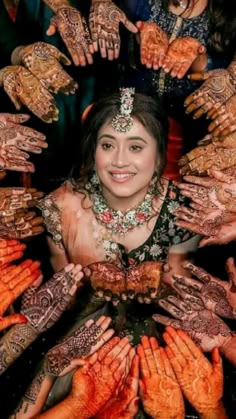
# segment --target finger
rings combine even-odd
[[[234,177],[228,175],[218,170],[216,170],[210,169],[209,171],[209,175],[214,177],[217,180],[222,181],[220,182],[231,183],[233,180],[234,182]]]
[[[205,284],[209,283],[213,278],[209,273],[202,268],[198,267],[190,262],[186,261],[187,262],[183,262],[182,266],[190,272],[195,276],[201,281]]]
[[[52,23],[51,22],[46,32],[46,35],[51,36],[55,34],[56,32],[56,25],[55,25]]]
[[[138,24],[139,22],[136,23],[136,25],[132,23],[129,19],[128,20],[125,14],[123,17],[122,15],[121,21],[128,31],[129,31],[135,34],[136,32],[137,34],[139,27],[138,29]]]
[[[146,361],[148,365],[149,370],[151,374],[155,374],[156,372],[156,364],[155,360],[151,346],[149,339],[147,336],[142,336],[141,341],[143,348],[145,353]]]
[[[151,377],[151,373],[149,369],[149,366],[147,362],[145,353],[144,349],[142,345],[138,345],[137,349],[137,353],[139,357],[140,369],[141,374],[142,378],[147,378]]]
[[[121,339],[120,343],[117,346],[120,348],[114,348],[110,354],[110,357],[112,361],[110,364],[110,369],[115,372],[119,367],[120,365],[127,356],[131,348],[129,341],[124,344]],[[119,351],[118,353],[118,349],[120,349]],[[126,339],[128,338],[123,338]],[[112,354],[112,358],[111,356]]]
[[[179,350],[186,358],[184,359],[192,359],[190,358],[198,359],[199,357],[203,357],[203,354],[201,350],[186,333],[182,330],[175,330],[175,329],[171,327],[167,327],[166,329],[167,333],[171,336]]]
[[[41,274],[41,271],[39,270],[34,271],[31,275],[24,278],[22,278],[21,282],[16,285],[13,290],[14,296],[17,298],[28,288],[38,279]]]
[[[175,374],[172,368],[171,364],[167,355],[164,349],[162,348],[160,348],[160,352],[162,360],[162,362],[164,366],[165,375],[168,377],[171,377],[175,382],[176,380]]]
[[[181,321],[174,319],[172,319],[166,316],[155,314],[152,317],[153,320],[163,325],[168,326],[168,325],[173,327],[177,329],[181,328]]]
[[[223,386],[223,366],[222,359],[219,353],[219,348],[214,348],[212,352],[212,358],[213,368],[215,375],[215,377],[218,377],[221,381]]]
[[[4,118],[5,120],[11,123],[20,124],[25,122],[29,120],[30,116],[26,114],[15,114],[5,113],[1,113],[0,115],[5,117]]]
[[[236,268],[235,264],[234,259],[235,258],[231,257],[226,261],[226,266],[227,274],[229,279],[230,289],[234,289],[236,285]]]
[[[27,319],[24,315],[20,314],[16,313],[18,314],[13,314],[8,316],[4,318],[0,318],[0,331],[4,330],[9,327],[15,324],[18,324],[27,323],[28,320]]]
[[[199,72],[197,73],[192,73],[188,75],[188,79],[194,81],[203,81],[208,79],[209,77],[209,73]]]
[[[103,362],[104,359],[111,350],[120,342],[120,338],[116,336],[115,336],[103,346],[99,350],[97,353],[97,357],[99,361]]]

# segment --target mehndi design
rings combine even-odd
[[[23,104],[34,114],[45,122],[49,123],[58,120],[58,116],[59,112],[56,106],[56,103],[53,97],[45,88],[37,78],[28,70],[21,66],[16,65],[14,66],[8,66],[0,70],[0,87],[1,84],[18,111]]]
[[[67,65],[71,64],[70,60],[54,46],[43,42],[38,42],[21,48],[19,54],[19,58],[26,68],[36,77],[40,80],[44,87],[53,93],[57,93],[59,92],[67,94],[74,93],[78,86],[78,85],[67,72],[66,73],[60,63]]]
[[[140,298],[145,302],[156,297],[159,288],[162,263],[154,261],[148,261],[134,267],[130,267],[126,269],[123,269],[113,264],[105,262],[98,262],[88,265],[84,270],[86,276],[91,282],[91,284],[99,296],[105,295],[117,303],[121,300],[125,300],[128,298]]]
[[[124,12],[114,3],[110,0],[92,0],[91,5],[89,19],[89,25],[94,48],[95,52],[99,49],[102,57],[111,60],[119,58],[120,48],[120,43],[119,26],[121,22],[126,28],[128,30],[134,33],[137,33],[137,28],[132,22],[128,20]]]
[[[159,347],[156,339],[143,336],[141,339],[141,345],[138,346],[138,353],[140,360],[140,368],[141,372],[140,389],[141,399],[145,412],[151,417],[155,419],[161,419],[165,418],[172,419],[182,419],[185,417],[184,412],[184,403],[182,394],[174,372],[163,348]]]
[[[164,58],[168,48],[168,37],[166,33],[154,22],[144,22],[138,21],[136,25],[140,32],[140,47],[141,63],[150,69],[158,70],[162,66]]]
[[[0,239],[0,267],[6,264],[8,264],[22,257],[25,249],[26,248],[25,244],[21,243],[17,240]]]

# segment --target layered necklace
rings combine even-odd
[[[111,233],[123,236],[134,229],[146,223],[150,219],[153,214],[153,199],[156,194],[157,186],[157,176],[154,176],[151,181],[147,192],[143,201],[139,205],[124,212],[110,208],[102,194],[101,187],[97,176],[94,174],[87,183],[85,187],[93,205],[92,209],[98,222],[106,227]]]

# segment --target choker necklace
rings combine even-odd
[[[92,209],[98,222],[106,227],[111,233],[123,236],[135,228],[144,224],[150,219],[153,213],[153,198],[155,194],[157,186],[157,176],[154,176],[151,181],[147,192],[143,201],[136,207],[123,212],[119,210],[115,210],[109,207],[102,193],[98,177],[95,173],[90,179],[85,186],[93,205]]]

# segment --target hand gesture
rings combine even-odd
[[[146,413],[155,419],[162,418],[173,418],[180,419],[184,418],[184,403],[181,391],[169,361],[163,348],[158,347],[158,344],[155,338],[149,338],[145,336],[141,338],[142,345],[138,345],[138,353],[140,360],[141,379],[140,382],[140,393],[143,406]]]
[[[24,323],[28,320],[21,314],[13,314],[6,317],[2,317],[2,316],[10,305],[29,287],[38,279],[42,272],[39,270],[40,262],[34,262],[29,259],[21,263],[17,266],[11,265],[5,267],[0,270],[0,331],[14,324],[19,323]]]
[[[232,96],[213,112],[209,115],[213,121],[209,126],[208,128],[209,132],[211,132],[215,135],[227,135],[236,131],[236,125],[235,121],[236,115],[236,94],[233,94]]]
[[[168,37],[166,33],[154,22],[147,22],[137,21],[136,25],[140,32],[140,47],[141,63],[149,69],[153,68],[154,70],[158,70],[163,64],[164,58],[168,48]]]
[[[93,43],[94,51],[100,50],[100,53],[103,58],[108,58],[108,60],[118,59],[120,50],[120,45],[119,26],[121,22],[125,26],[127,30],[133,33],[137,33],[137,28],[132,22],[128,20],[124,12],[119,8],[110,0],[92,0],[91,5],[89,19],[89,25],[92,39]]]
[[[25,249],[26,248],[25,244],[20,243],[18,240],[10,240],[0,239],[0,269],[4,265],[8,264],[22,257]]]
[[[26,68],[36,77],[40,80],[44,87],[54,94],[59,92],[67,94],[74,93],[78,86],[78,85],[67,72],[66,73],[60,63],[68,66],[71,64],[70,60],[54,46],[44,42],[38,42],[21,48],[19,54],[19,58]]]
[[[44,221],[43,217],[39,216],[34,212],[25,210],[21,211],[16,210],[11,212],[14,213],[10,216],[1,216],[2,213],[6,213],[4,211],[0,212],[0,237],[8,239],[23,239],[31,237],[40,234],[44,232]]]
[[[63,6],[57,10],[56,14],[51,18],[50,25],[47,31],[47,35],[50,36],[54,34],[58,30],[62,38],[75,65],[85,66],[87,62],[92,65],[93,61],[92,55],[94,51],[93,46],[85,18],[81,16],[81,14],[76,8],[69,6]]]
[[[205,308],[224,318],[236,318],[236,294],[234,290],[236,283],[236,269],[233,258],[229,258],[227,261],[226,266],[228,274],[229,282],[220,279],[211,275],[203,269],[189,262],[184,262],[183,267],[198,279],[189,278],[181,275],[173,275],[171,279],[169,279],[171,287],[175,289],[176,291],[185,302],[194,305],[201,306],[201,301]]]
[[[20,110],[22,105],[25,105],[34,114],[45,122],[50,123],[57,120],[59,112],[56,106],[56,103],[53,97],[35,76],[25,68],[21,66],[16,65],[14,66],[8,66],[0,70],[0,87],[2,84],[5,91],[15,106],[17,110]]]
[[[110,317],[101,316],[96,322],[92,319],[88,321],[73,332],[72,335],[66,338],[60,343],[49,350],[45,357],[44,368],[45,373],[54,376],[64,376],[74,369],[83,362],[82,360],[90,356],[95,352],[111,338],[114,333],[114,330],[108,328],[111,321]]]
[[[42,152],[42,148],[47,148],[47,144],[45,141],[45,136],[41,133],[21,124],[29,119],[29,115],[19,114],[12,114],[2,113],[0,116],[0,169],[21,171],[26,172],[34,172],[34,165],[28,161],[29,155],[24,151],[38,154]]]
[[[217,170],[222,171],[226,169],[230,168],[236,165],[236,148],[232,149],[223,147],[215,143],[204,146],[200,146],[195,148],[188,153],[179,160],[180,172],[181,175],[189,175],[206,176],[210,170]]]
[[[138,364],[138,356],[134,356],[130,370],[125,382],[123,388],[118,395],[114,395],[107,403],[102,409],[95,417],[95,419],[110,419],[116,417],[120,419],[131,419],[135,417],[138,411],[138,375],[139,371]]]
[[[37,334],[44,332],[57,322],[72,300],[77,290],[81,285],[81,280],[83,276],[81,265],[70,264],[54,275],[51,279],[42,285],[33,293],[28,301],[24,301],[21,312],[28,320],[28,321],[34,329]]]
[[[203,351],[210,351],[215,347],[220,347],[231,334],[229,327],[216,315],[212,312],[204,308],[204,305],[200,298],[198,299],[195,298],[193,303],[174,296],[169,296],[165,299],[160,299],[157,303],[175,318],[172,318],[157,314],[152,315],[154,320],[164,325],[169,326],[186,331],[195,342],[201,347]]]
[[[134,354],[134,350],[132,350],[127,338],[120,339],[116,337],[112,339],[101,348],[87,361],[83,367],[78,369],[73,376],[72,389],[70,394],[64,402],[63,405],[69,407],[75,417],[82,419],[94,417],[108,401],[112,395],[116,393],[117,388],[121,387],[124,383],[129,372]],[[128,355],[131,350],[132,356]]]
[[[186,74],[195,60],[197,59],[199,55],[205,53],[206,49],[197,39],[190,37],[185,37],[183,38],[177,38],[172,41],[169,45],[163,61],[162,63],[162,67],[165,73],[169,73],[172,77],[176,77],[181,80]]]
[[[227,101],[235,92],[235,87],[230,74],[227,69],[218,69],[203,73],[197,73],[189,75],[190,80],[195,80],[204,81],[200,88],[193,93],[185,99],[186,112],[189,113],[194,112],[194,119],[201,117],[205,113],[207,113],[209,117]]]
[[[187,399],[200,415],[206,415],[206,417],[221,417],[216,414],[219,410],[223,393],[223,371],[222,362],[217,347],[212,350],[212,365],[201,351],[188,336],[188,335],[181,330],[177,331],[171,327],[167,327],[163,336],[167,346],[165,350],[175,374],[180,387]]]

